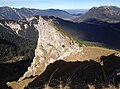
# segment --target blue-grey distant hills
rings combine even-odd
[[[63,10],[55,9],[48,9],[44,10],[38,9],[22,8],[18,9],[19,8],[13,8],[6,6],[4,7],[0,7],[0,19],[4,19],[15,20],[19,20],[27,18],[31,16],[39,15],[42,16],[52,16],[61,18],[66,20],[70,20],[76,17],[76,16],[69,13]]]
[[[101,6],[99,7],[94,7],[90,9],[87,13],[78,18],[74,19],[74,21],[79,22],[84,22],[82,21],[87,22],[89,21],[90,22],[92,18],[92,22],[94,18],[95,19],[107,22],[112,23],[116,23],[120,22],[120,8],[115,6]]]

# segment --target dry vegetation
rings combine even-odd
[[[79,54],[73,55],[71,54],[67,59],[66,57],[66,61],[76,61],[76,60],[80,61],[89,60],[91,59],[95,61],[100,61],[98,59],[102,56],[107,56],[114,53],[117,53],[117,51],[104,48],[99,47],[95,47],[87,46],[88,47],[84,46],[82,49],[82,52],[78,53]],[[71,60],[71,59],[72,59],[73,60]]]
[[[102,86],[98,85],[99,86],[88,84],[86,85],[82,84],[84,85],[81,84],[79,85],[74,85],[76,86],[80,86],[79,89],[120,89],[120,85],[119,85],[116,87],[115,85],[111,85],[111,84],[107,86],[101,85]],[[50,83],[45,84],[43,89],[74,89],[72,88],[71,88],[69,84],[71,82],[69,82],[65,85],[63,85],[60,83],[61,84],[55,87],[52,87],[48,84]],[[41,89],[43,88],[37,87],[33,88],[36,89]],[[29,89],[31,89],[30,87]],[[81,85],[82,85],[82,86],[81,87]],[[76,89],[76,88],[75,87],[75,89]]]
[[[81,53],[74,55],[70,54],[72,55],[70,56],[65,60],[68,61],[74,61],[78,60],[79,61],[83,61],[87,59],[93,59],[97,60],[98,59],[102,56],[104,55],[105,56],[112,54],[117,52],[118,51],[103,48],[97,47],[92,47],[88,46],[90,47],[83,47],[82,54]],[[35,79],[36,78],[28,78],[30,79],[26,79],[22,81],[16,82],[15,81],[8,84],[10,86],[14,89],[25,89],[23,87],[27,86],[27,84]],[[45,88],[43,89],[70,89],[69,83],[65,86],[61,85],[61,83],[58,87],[57,85],[57,88],[53,88],[48,85],[50,84],[45,84]],[[103,89],[120,89],[118,88],[114,88],[114,86],[110,85],[110,87],[105,88],[104,86]],[[86,86],[90,88],[86,88],[89,89],[95,89],[95,86],[91,85]],[[73,60],[70,59],[75,59]],[[86,89],[85,87],[84,89]]]

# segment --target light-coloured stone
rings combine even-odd
[[[118,53],[117,53],[114,55],[120,57],[120,52]]]
[[[18,34],[18,31],[21,30],[21,26],[19,24],[15,23],[7,23],[4,25],[6,25],[12,29]]]
[[[72,55],[82,51],[82,50],[76,42],[72,40],[67,36],[63,34],[47,21],[43,19],[43,18],[39,16],[39,20],[38,18],[33,17],[29,19],[26,20],[30,21],[34,19],[38,19],[38,24],[34,24],[34,27],[38,30],[39,34],[38,42],[37,43],[37,47],[35,51],[35,56],[31,65],[28,69],[28,71],[23,75],[24,76],[20,78],[19,81],[23,80],[25,78],[32,76],[40,75],[46,68],[46,66],[55,61],[60,59],[64,60],[67,57],[72,54]]]

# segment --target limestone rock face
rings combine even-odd
[[[38,35],[39,33],[38,37],[39,37],[37,42],[37,46],[35,52],[35,56],[31,65],[28,69],[28,71],[23,75],[24,76],[20,78],[19,81],[24,79],[25,78],[32,76],[40,75],[45,69],[47,66],[48,65],[53,62],[57,60],[61,60],[59,59],[65,60],[65,58],[71,55],[75,54],[79,52],[81,52],[81,47],[73,40],[66,35],[64,34],[60,31],[53,25],[48,21],[44,20],[43,18],[39,16],[40,17],[32,17],[28,19],[30,21],[34,19],[34,21],[37,21],[37,24],[33,24],[36,29],[38,30]]]
[[[4,27],[6,30],[6,31],[10,33],[10,34],[17,35],[25,39],[30,39],[28,40],[35,41],[35,43],[38,39],[38,31],[34,26],[34,24],[37,24],[37,20],[35,20],[35,17],[29,17],[31,18],[27,18],[23,20],[14,21],[12,20],[6,20],[0,21],[0,26]],[[2,30],[4,30],[3,28]]]

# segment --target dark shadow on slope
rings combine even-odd
[[[43,85],[49,83],[50,86],[52,87],[56,87],[58,84],[59,86],[60,80],[64,86],[66,84],[69,82],[71,83],[69,84],[71,88],[72,89],[84,89],[84,87],[89,86],[86,84],[94,84],[101,83],[103,80],[103,72],[101,67],[100,64],[94,61],[90,60],[91,61],[77,62],[67,62],[60,60],[54,63],[50,64],[45,71],[46,72],[44,72],[32,82],[30,83],[29,84],[27,88],[25,89],[29,89],[28,87],[32,88],[35,87],[39,87],[41,89],[45,86]]]
[[[17,81],[27,70],[27,69],[30,65],[32,61],[33,60],[23,60],[25,61],[21,61],[13,63],[0,63],[0,89],[7,89],[6,85],[6,81],[7,82],[10,81],[8,82],[13,81]]]
[[[106,22],[100,21],[96,19],[90,19],[84,22],[78,23],[76,23],[68,21],[63,20],[59,18],[51,17],[42,17],[47,20],[52,19],[55,25],[56,25],[60,28],[63,29],[63,30],[71,35],[81,41],[99,42],[102,43],[107,44],[105,45],[111,48],[114,47],[112,48],[116,48],[120,49],[120,40],[119,42],[120,38],[120,23],[112,24]]]
[[[93,60],[81,62],[66,62],[62,60],[57,61],[49,65],[45,71],[38,77],[33,81],[34,82],[29,83],[28,87],[27,87],[24,89],[34,88],[32,87],[41,89],[45,87],[45,84],[49,84],[49,86],[54,87],[56,89],[57,89],[58,85],[60,85],[60,83],[64,86],[69,82],[70,89],[88,89],[88,84],[91,84],[95,86],[96,88],[97,89],[102,89],[104,85],[105,86],[109,86],[107,85],[112,84],[116,86],[120,83],[120,75],[118,75],[120,72],[120,57],[118,57],[113,54],[114,55],[104,56],[100,58],[101,62],[103,62],[103,65],[100,65],[100,63],[93,61]]]
[[[103,62],[103,67],[107,80],[107,82],[111,83],[115,83],[116,84],[120,83],[120,57],[119,56],[115,56],[113,53],[112,55],[106,56],[102,56],[101,58],[101,62]]]

